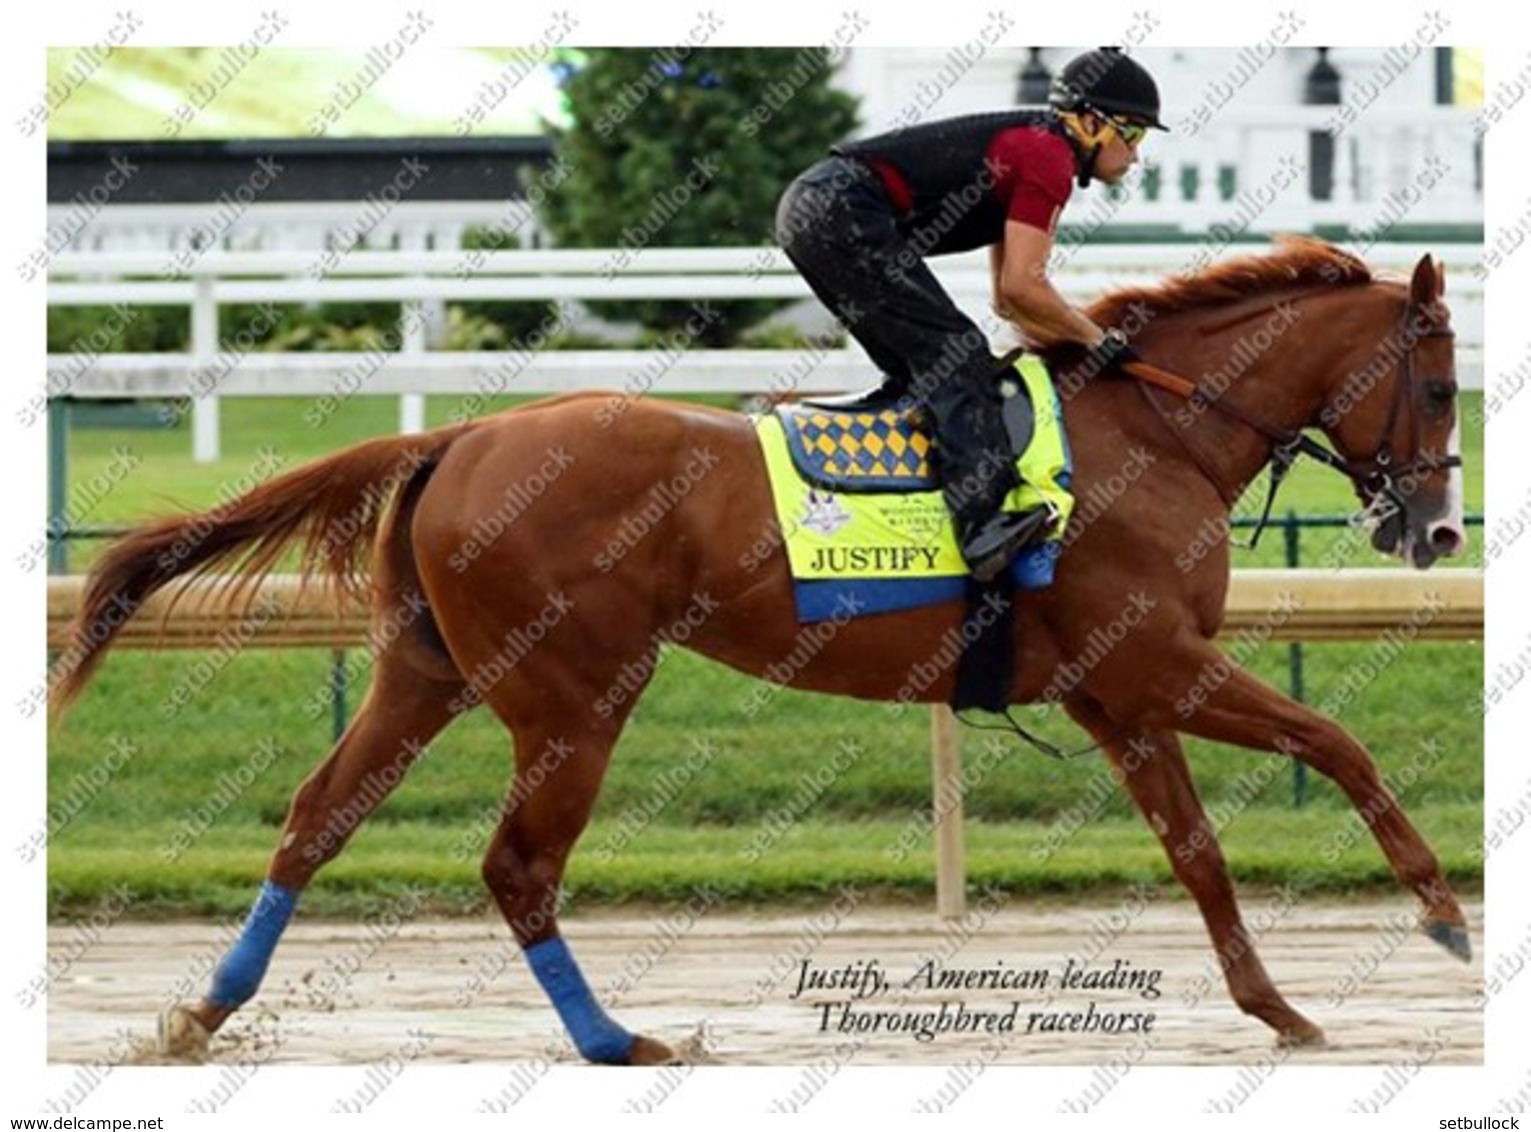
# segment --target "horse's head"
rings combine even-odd
[[[1427,254],[1416,266],[1407,288],[1390,283],[1381,285],[1397,296],[1382,306],[1384,320],[1363,329],[1352,327],[1357,346],[1324,402],[1317,422],[1346,462],[1371,529],[1374,548],[1426,569],[1440,557],[1455,555],[1465,546],[1457,436],[1457,389],[1449,311],[1443,301],[1444,270]]]

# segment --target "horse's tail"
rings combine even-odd
[[[471,422],[424,433],[371,440],[293,470],[207,512],[152,521],[113,544],[88,574],[81,604],[67,631],[67,644],[50,674],[50,710],[56,717],[86,685],[122,627],[150,596],[180,576],[206,574],[233,562],[218,593],[225,608],[254,591],[291,545],[301,544],[298,572],[302,580],[317,579],[330,585],[339,599],[359,593],[367,567],[362,555],[372,547],[388,499],[420,471],[436,463]]]

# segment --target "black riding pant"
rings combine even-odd
[[[811,167],[791,184],[780,201],[776,219],[777,241],[819,298],[859,342],[886,377],[884,389],[929,412],[936,433],[932,464],[951,510],[961,523],[978,523],[994,513],[1017,480],[1008,450],[997,380],[998,368],[982,329],[958,309],[931,272],[910,236],[900,229],[898,214],[877,174],[858,160],[833,156]]]

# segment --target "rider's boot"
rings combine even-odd
[[[1015,513],[1000,511],[1007,494],[1021,483],[1002,416],[1002,401],[992,373],[983,382],[955,375],[925,401],[933,427],[932,466],[954,519],[959,549],[975,579],[986,582],[1000,575],[1022,548],[1047,538],[1055,513],[1045,505]]]

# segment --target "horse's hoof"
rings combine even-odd
[[[1307,1048],[1321,1048],[1327,1045],[1327,1040],[1323,1030],[1315,1024],[1302,1020],[1301,1025],[1281,1031],[1277,1040],[1278,1048],[1288,1049]]]
[[[1441,920],[1427,920],[1421,925],[1425,934],[1448,951],[1453,956],[1464,962],[1470,962],[1472,954],[1470,940],[1465,926]]]
[[[210,1032],[188,1007],[176,1005],[159,1016],[157,1028],[157,1052],[164,1057],[201,1062],[205,1060],[209,1050]]]
[[[655,1039],[640,1035],[635,1037],[627,1063],[634,1066],[661,1066],[681,1064],[681,1059],[671,1047]]]

